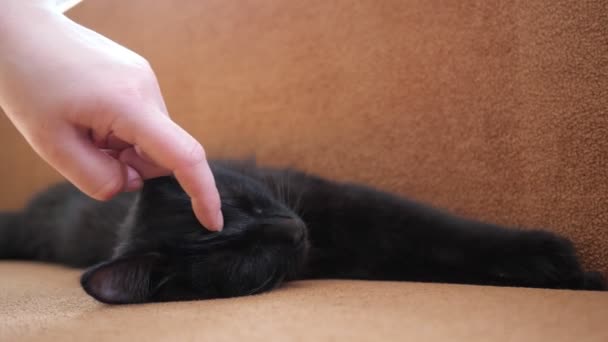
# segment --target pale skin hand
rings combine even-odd
[[[147,61],[137,54],[57,13],[50,2],[39,0],[0,0],[0,105],[13,123],[40,156],[86,194],[100,200],[106,200],[120,192],[136,190],[142,186],[143,180],[172,173],[192,199],[193,210],[200,222],[209,230],[220,230],[223,225],[219,195],[202,146],[190,135],[170,119],[155,76]]]

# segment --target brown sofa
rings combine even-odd
[[[297,167],[337,179],[359,181],[422,200],[463,215],[518,226],[550,228],[575,240],[586,266],[608,273],[608,27],[606,1],[542,0],[532,2],[391,0],[201,1],[87,0],[69,13],[72,18],[128,46],[148,58],[155,69],[172,116],[203,143],[212,157],[256,156],[260,162]],[[24,262],[0,262],[0,341],[135,340],[285,341],[290,340],[536,341],[608,341],[608,295],[604,293],[412,283],[335,281],[299,281],[270,294],[237,299],[116,307],[97,304],[78,288],[78,270]],[[34,154],[3,116],[0,121],[2,157],[0,207],[17,208],[35,191],[60,178]]]

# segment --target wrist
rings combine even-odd
[[[54,16],[60,16],[63,14],[56,9],[55,1],[49,0],[0,0],[0,44],[11,40],[10,38],[27,29],[27,27],[34,25],[42,19]]]
[[[54,8],[55,6],[56,0],[0,0],[0,7],[3,13],[0,13],[0,17],[4,16],[5,9],[12,11],[23,10],[27,10],[33,8],[39,7],[43,7]]]
[[[59,22],[66,19],[63,14],[56,10],[54,1],[42,0],[0,0],[0,52],[0,100],[0,104],[5,110],[8,115],[11,108],[7,99],[14,98],[15,88],[19,88],[23,74],[27,74],[27,70],[38,65],[45,56],[40,56],[40,52],[49,41],[48,32],[52,32]]]

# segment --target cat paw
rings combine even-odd
[[[603,275],[599,272],[585,272],[583,279],[583,284],[582,289],[589,290],[604,291],[608,290],[608,285]]]
[[[599,273],[590,272],[586,273],[582,269],[574,248],[569,240],[545,231],[521,231],[516,233],[509,243],[494,251],[491,260],[490,274],[498,285],[566,289],[606,290],[606,285],[603,276]]]

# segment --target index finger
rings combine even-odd
[[[218,231],[222,229],[223,223],[219,193],[216,187],[214,178],[207,161],[205,152],[201,144],[166,115],[152,113],[144,116],[140,114],[127,116],[123,122],[115,121],[114,133],[122,139],[130,142],[140,147],[156,164],[172,171],[178,181],[184,190],[191,198],[194,213],[199,221],[209,230]]]

